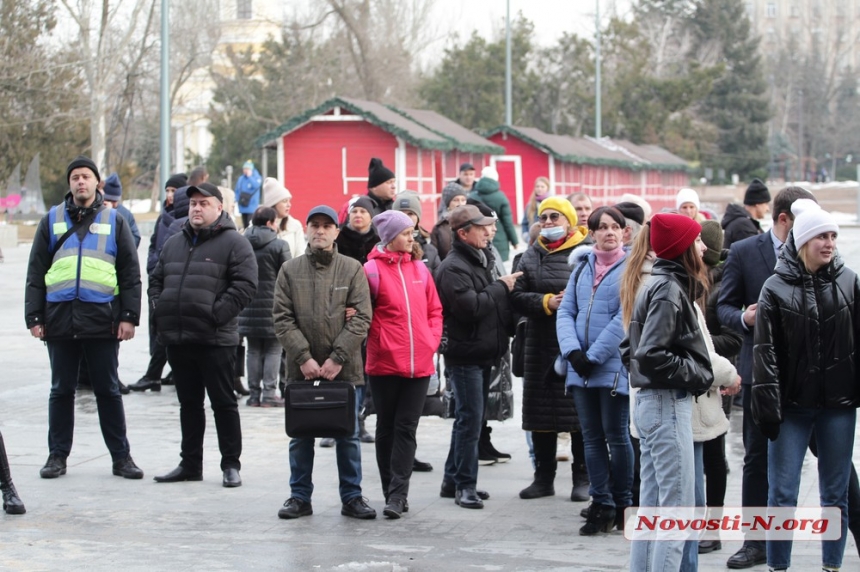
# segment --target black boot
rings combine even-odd
[[[584,502],[590,499],[589,493],[590,483],[586,468],[580,465],[572,464],[572,477],[573,485],[571,493],[571,501],[578,502]]]
[[[533,482],[519,493],[520,498],[525,499],[532,499],[553,496],[555,495],[553,480],[546,476],[542,475],[536,472]]]
[[[234,377],[234,391],[240,396],[247,396],[251,394],[244,386],[242,382],[241,377]]]
[[[143,391],[150,390],[154,392],[160,392],[161,390],[162,383],[160,379],[149,379],[144,376],[134,383],[128,386],[128,389],[134,391]]]
[[[365,417],[361,414],[358,419],[359,431],[359,438],[362,443],[375,443],[375,437],[366,430],[365,425]]]
[[[511,459],[511,455],[506,453],[499,452],[493,445],[490,438],[492,428],[485,424],[482,428],[479,443],[479,450],[485,451],[489,457],[494,457],[497,463],[505,463]]]
[[[0,492],[2,492],[3,505],[3,509],[7,514],[14,515],[24,514],[26,511],[24,504],[19,497],[12,481],[10,468],[4,442],[0,433]]]
[[[599,532],[609,532],[616,526],[616,512],[614,507],[595,503],[592,503],[589,508],[589,513],[585,524],[580,529],[579,534],[583,536],[595,535]]]

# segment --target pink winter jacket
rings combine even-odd
[[[442,307],[432,278],[422,261],[413,261],[410,253],[392,252],[378,246],[369,253],[365,271],[370,284],[373,301],[373,316],[367,339],[366,373],[375,376],[397,376],[409,378],[427,377],[435,372],[434,355],[439,346],[442,333]],[[374,264],[378,275],[374,275]]]

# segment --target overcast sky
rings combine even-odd
[[[583,37],[593,37],[595,26],[596,0],[510,0],[510,11],[512,20],[520,10],[525,17],[534,23],[537,42],[543,45],[553,44],[565,32],[571,32]],[[490,37],[494,28],[502,25],[506,12],[506,0],[435,0],[438,22],[442,24],[444,30],[456,30],[462,40],[468,37],[475,28],[484,37]],[[608,15],[616,10],[623,14],[629,9],[630,0],[600,0],[601,20],[605,23]]]

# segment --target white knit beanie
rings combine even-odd
[[[273,207],[283,200],[292,198],[290,191],[283,186],[277,179],[268,176],[263,183],[263,197],[262,206]]]
[[[488,178],[497,181],[499,180],[499,176],[498,172],[493,166],[487,166],[482,169],[481,174],[481,178]]]
[[[792,212],[795,216],[793,231],[795,245],[798,252],[810,239],[827,232],[838,232],[839,228],[833,216],[824,210],[814,201],[810,199],[797,199],[791,206]]]
[[[681,188],[676,196],[676,209],[679,210],[684,203],[693,203],[697,209],[700,209],[700,200],[698,194],[694,189],[688,188]]]

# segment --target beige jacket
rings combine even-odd
[[[370,326],[372,311],[369,288],[363,268],[357,261],[339,254],[335,244],[333,253],[308,249],[306,253],[291,259],[281,267],[275,288],[273,312],[275,333],[286,352],[286,373],[288,382],[304,380],[300,366],[312,357],[320,366],[329,358],[344,367],[337,379],[360,385],[364,384],[364,376],[361,346]],[[348,322],[345,315],[347,307],[356,309],[356,313]]]

